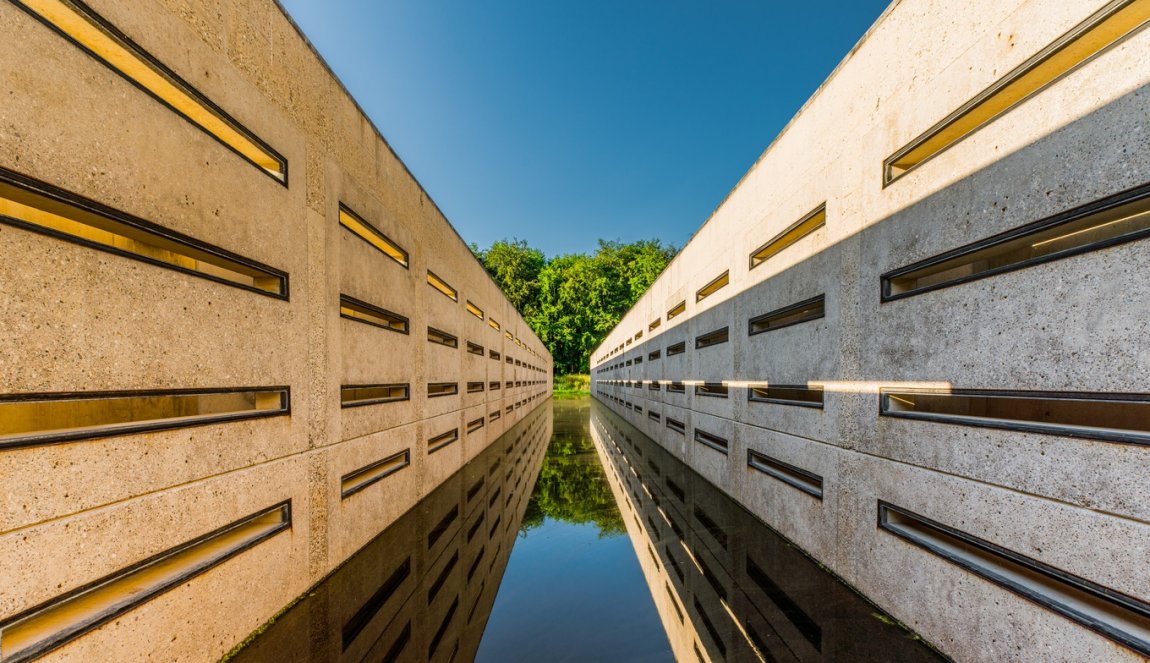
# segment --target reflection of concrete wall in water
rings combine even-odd
[[[1144,274],[1150,251],[1150,153],[1144,113],[1150,92],[1148,2],[1027,0],[934,5],[908,0],[893,5],[796,117],[590,358],[597,397],[924,637],[958,659],[1141,660],[1150,650],[1150,567],[1128,551],[1144,549],[1150,530],[1150,359],[1143,341],[1150,332],[1150,297]]]
[[[191,10],[165,1],[26,2],[0,2],[0,35],[16,47],[0,55],[0,79],[10,94],[0,113],[0,361],[0,660],[19,661],[47,651],[76,660],[208,660],[222,654],[356,551],[538,405],[547,393],[551,358],[405,167],[275,2],[201,4]],[[458,339],[454,348],[428,341],[429,327]],[[453,431],[455,440],[431,451],[426,441]]]
[[[393,660],[472,660],[477,651],[530,496],[533,482],[552,434],[549,406],[534,411],[379,535],[236,656],[236,663],[327,662]]]

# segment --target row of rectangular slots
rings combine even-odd
[[[1150,604],[987,540],[939,522],[880,499],[877,510],[879,528],[1104,636],[1143,655],[1150,655]],[[824,479],[819,475],[750,448],[747,453],[747,466],[822,501]],[[727,439],[696,428],[694,439],[705,446],[726,453],[728,446]],[[675,430],[682,433],[684,427],[680,424]]]
[[[927,260],[882,275],[882,301],[889,301],[1145,237],[1150,231],[1150,208],[1147,204],[1145,187],[1139,187]],[[888,157],[882,164],[884,187],[959,142],[1138,31],[1150,22],[1150,0],[1117,0],[1106,5],[989,86],[965,104]],[[826,204],[823,203],[750,253],[749,270],[756,267],[826,224]],[[726,272],[696,292],[696,302],[717,291],[716,283],[729,277]],[[669,321],[685,311],[685,300],[669,309],[665,318]],[[629,346],[629,339],[595,361],[599,363]],[[660,325],[659,318],[647,325],[651,332]]]

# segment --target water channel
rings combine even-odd
[[[245,663],[356,661],[540,661],[548,663],[571,661],[935,661],[941,657],[635,428],[591,399],[546,401],[285,612],[230,660]]]

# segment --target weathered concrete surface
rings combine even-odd
[[[1136,33],[897,180],[883,186],[882,161],[1102,6],[1098,0],[978,2],[944,6],[922,0],[902,0],[892,6],[754,165],[663,274],[591,356],[598,398],[941,649],[959,660],[1143,660],[1137,653],[876,527],[877,500],[884,500],[1147,603],[1150,575],[1142,561],[1150,550],[1150,447],[1085,438],[879,417],[879,387],[922,383],[954,388],[1067,392],[1150,393],[1150,293],[1144,285],[1150,242],[1140,240],[896,301],[880,301],[881,274],[1150,181],[1149,30]],[[818,474],[825,484],[822,502],[746,466],[747,448]],[[820,294],[825,295],[825,317],[776,331],[748,336],[748,319]],[[751,270],[751,252],[825,200],[827,225]],[[825,385],[823,409],[748,401],[745,384]],[[689,383],[722,380],[731,386],[727,401],[694,395]],[[695,427],[728,437],[728,457],[692,440]],[[696,350],[694,337],[729,323],[730,343]],[[731,284],[698,303],[694,293],[725,269]],[[688,352],[667,359],[666,347],[685,340]],[[668,415],[686,424],[685,435],[666,428]],[[666,311],[685,299],[687,312],[668,320]],[[687,381],[683,395],[666,391],[668,381]],[[657,392],[642,382],[663,381]]]
[[[0,223],[0,394],[284,386],[291,389],[291,415],[0,451],[0,621],[288,498],[292,504],[292,527],[54,652],[62,660],[214,660],[355,551],[536,406],[549,389],[550,357],[421,187],[275,2],[91,0],[92,9],[288,160],[288,186],[283,186],[12,3],[0,3],[0,32],[9,46],[0,57],[0,166],[288,273],[289,298],[275,299]],[[341,293],[408,317],[410,334],[395,333],[339,317]],[[403,267],[338,225],[342,202],[408,252],[411,264]],[[341,476],[407,448],[410,466],[343,500]],[[341,409],[340,385],[409,383],[410,400]],[[425,439],[453,426],[460,428],[460,441],[429,457]],[[521,360],[523,367],[466,353],[467,340]],[[428,324],[459,337],[455,350],[426,342]],[[429,268],[460,291],[454,302],[425,283]],[[428,399],[428,382],[458,382],[458,395]],[[467,394],[468,382],[522,382],[524,386]],[[499,411],[501,417],[469,435],[466,422]],[[484,309],[484,321],[467,312],[466,300]]]

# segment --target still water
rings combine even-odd
[[[545,402],[277,619],[232,660],[244,662],[339,661],[543,661],[932,661],[937,655],[640,432],[591,399]]]

